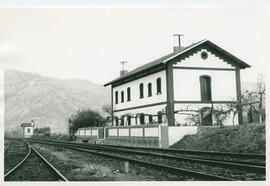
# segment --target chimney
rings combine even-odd
[[[127,73],[129,71],[127,70],[121,70],[120,73],[120,77],[121,77]]]
[[[174,46],[173,49],[173,53],[179,53],[185,49],[185,47],[181,47],[181,48],[178,46]]]
[[[182,34],[175,34],[172,36],[177,37],[178,37],[178,46],[174,46],[173,52],[176,53],[178,53],[182,51],[183,49],[184,51],[184,47],[181,46],[181,36],[185,36]]]
[[[124,76],[128,71],[127,69],[126,71],[124,67],[127,62],[128,61],[122,61],[120,62],[122,65],[122,70],[120,72],[120,77]]]

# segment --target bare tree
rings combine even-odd
[[[266,87],[264,77],[262,74],[259,74],[257,81],[256,86],[254,90],[245,90],[243,91],[241,99],[242,99],[242,105],[251,107],[259,116],[259,122],[262,122],[263,120],[264,111],[263,107],[263,103],[265,96]]]

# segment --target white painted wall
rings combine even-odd
[[[207,75],[211,77],[211,83],[212,101],[229,101],[236,100],[236,90],[235,71],[225,71],[203,70],[198,70],[178,69],[173,69],[174,77],[174,93],[175,101],[201,101],[200,80],[200,76]]]
[[[144,136],[147,137],[158,137],[159,135],[159,128],[157,127],[155,128],[146,128],[144,129],[145,131],[144,130],[145,134]]]
[[[198,126],[184,126],[186,127],[180,126],[168,126],[168,132],[169,142],[169,146],[170,146],[182,139],[185,135],[187,135],[196,134],[198,130],[197,127]]]
[[[164,70],[150,75],[124,84],[113,88],[113,109],[116,110],[132,107],[144,105],[156,103],[166,101],[166,71]],[[161,89],[162,93],[158,95],[157,94],[156,79],[160,77],[161,79]],[[140,83],[144,83],[144,98],[140,98],[140,94],[139,87]],[[148,83],[152,83],[152,96],[148,98],[148,86],[147,88]],[[127,88],[130,87],[131,89],[131,101],[127,102]],[[116,91],[118,91],[118,104],[115,104],[115,100],[114,96]],[[124,98],[124,103],[121,103],[121,91],[124,91],[124,95],[125,99]]]
[[[107,129],[109,130],[108,135],[111,136],[117,136],[117,129]]]
[[[175,101],[201,101],[200,84],[200,75],[207,75],[211,77],[212,95],[212,101],[229,101],[236,100],[236,90],[235,71],[208,70],[201,70],[179,69],[173,69],[174,79],[174,95]],[[236,69],[223,60],[217,57],[206,50],[202,50],[174,65],[176,67],[194,67],[213,68],[217,68]],[[201,52],[208,52],[208,58],[204,60],[201,57]]]
[[[131,128],[130,131],[131,129],[130,133],[131,131],[131,137],[143,137],[143,128]]]
[[[119,136],[129,136],[129,129],[128,128],[124,128],[122,129],[117,129],[119,130],[118,133],[119,131]]]
[[[24,127],[24,135],[25,137],[28,136],[26,137],[31,136],[33,135],[34,128],[32,127]]]
[[[187,58],[176,64],[173,66],[186,67],[193,67],[216,68],[227,68],[234,69],[234,67],[229,64],[225,61],[217,57],[206,50],[204,48],[193,55],[188,58]],[[204,59],[201,58],[201,53],[203,52],[207,52],[208,56],[208,58],[204,60]]]

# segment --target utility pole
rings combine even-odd
[[[181,36],[184,36],[184,34],[174,34],[173,37],[178,37],[179,50],[180,49],[181,51]]]

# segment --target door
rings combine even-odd
[[[104,139],[104,128],[98,128],[98,139]]]
[[[201,125],[204,126],[211,126],[212,124],[212,113],[211,108],[207,107],[205,107],[201,109]]]

